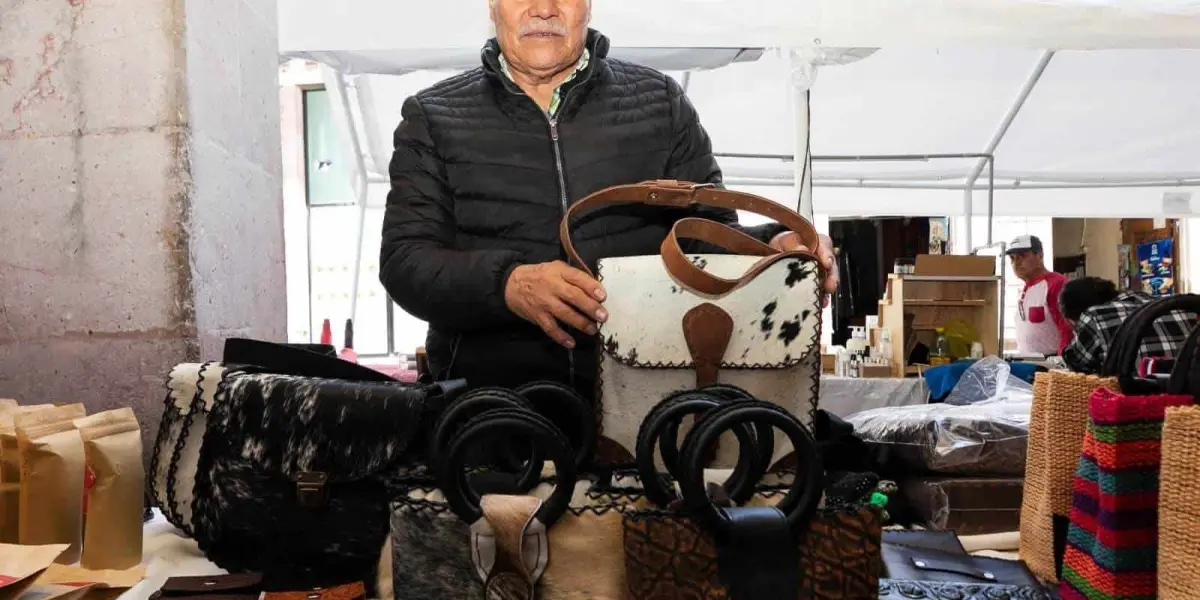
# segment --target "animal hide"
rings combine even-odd
[[[196,539],[211,559],[225,569],[263,572],[267,589],[327,586],[358,580],[373,581],[378,551],[388,532],[388,503],[415,475],[406,465],[408,447],[421,422],[423,405],[428,393],[425,387],[405,384],[342,381],[249,372],[227,372],[209,420],[195,486],[194,517]],[[315,473],[324,477],[325,484],[304,488],[297,483]]]
[[[598,399],[601,412],[601,450],[615,447],[620,456],[598,456],[603,463],[632,461],[638,429],[652,405],[671,393],[697,387],[696,368],[684,331],[683,316],[701,303],[712,303],[733,319],[733,329],[718,371],[719,382],[741,387],[756,397],[784,406],[804,424],[811,425],[816,408],[819,367],[818,343],[821,322],[819,269],[812,260],[792,259],[775,262],[743,286],[719,297],[702,296],[680,286],[665,272],[660,255],[601,259],[598,272],[609,294],[604,306],[610,317],[600,326],[600,381]],[[718,277],[738,278],[760,257],[728,255],[693,255],[693,263]],[[715,466],[730,467],[736,464],[737,444],[731,433],[723,437]],[[776,437],[775,461],[782,457],[789,446],[781,435]]]

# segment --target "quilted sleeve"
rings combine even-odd
[[[409,97],[402,106],[402,120],[394,135],[394,152],[389,167],[391,182],[383,223],[380,265],[380,280],[388,294],[401,308],[439,330],[463,332],[493,327],[517,320],[504,301],[504,290],[509,274],[521,261],[520,253],[503,250],[460,250],[455,248],[456,230],[453,196],[447,184],[444,163],[437,153],[424,110],[417,97]]]
[[[714,184],[723,187],[722,172],[713,154],[711,140],[699,120],[698,114],[682,89],[674,79],[665,76],[672,106],[672,148],[664,175],[665,179]],[[741,226],[736,211],[726,209],[696,205],[679,218],[688,216],[701,217],[717,221],[736,228],[764,242],[768,242],[776,235],[787,230],[783,226],[773,223],[756,226]],[[723,253],[723,250],[694,240],[685,240],[684,251],[692,253]]]

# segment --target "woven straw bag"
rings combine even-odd
[[[1200,585],[1200,571],[1197,567],[1197,559],[1200,555],[1200,508],[1195,505],[1196,492],[1200,489],[1200,426],[1200,406],[1167,408],[1162,434],[1162,457],[1159,498],[1158,573],[1157,577],[1159,598],[1163,600],[1190,600],[1195,598]]]
[[[1117,390],[1119,386],[1115,377],[1101,377],[1061,371],[1054,371],[1036,375],[1029,431],[1029,440],[1020,525],[1020,556],[1037,576],[1045,580],[1057,582],[1072,496],[1074,474],[1077,467],[1088,418],[1088,399],[1094,390],[1101,388]]]

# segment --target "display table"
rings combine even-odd
[[[200,576],[222,574],[226,572],[207,559],[199,549],[197,543],[167,521],[160,511],[154,509],[154,518],[143,525],[143,564],[147,570],[144,581],[119,596],[118,600],[147,600],[169,577],[182,576]]]
[[[819,407],[843,418],[864,410],[892,406],[903,406],[928,403],[929,397],[929,390],[923,378],[851,378],[831,376],[821,376]]]

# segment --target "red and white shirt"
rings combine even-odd
[[[1048,356],[1057,355],[1072,340],[1073,332],[1070,324],[1061,314],[1059,308],[1059,295],[1067,280],[1063,274],[1048,272],[1037,277],[1027,281],[1018,304],[1018,317],[1016,323],[1016,332],[1018,351],[1026,353],[1035,353]]]

